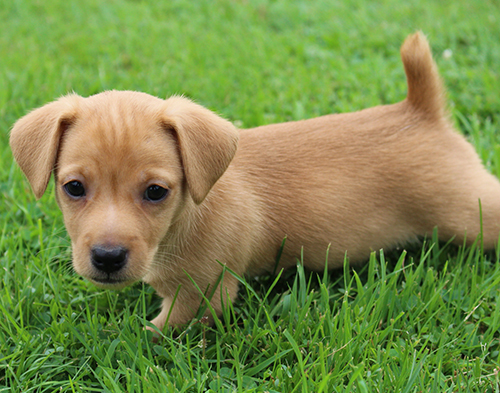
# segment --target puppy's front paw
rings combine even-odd
[[[161,333],[156,329],[150,326],[146,326],[145,329],[151,332],[152,332],[152,341],[153,343],[157,343],[161,337]]]

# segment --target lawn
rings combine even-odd
[[[402,100],[407,92],[398,49],[406,36],[419,28],[427,34],[448,92],[451,114],[457,126],[475,146],[488,170],[500,177],[500,4],[496,1],[368,0],[232,0],[198,1],[84,0],[0,0],[0,392],[487,392],[500,391],[500,265],[496,253],[483,255],[481,247],[459,248],[434,241],[435,235],[408,249],[375,251],[362,268],[317,274],[303,271],[299,260],[297,269],[268,277],[242,279],[240,296],[212,328],[195,321],[187,328],[176,331],[166,329],[163,338],[155,344],[144,327],[159,310],[160,300],[149,286],[138,284],[118,292],[98,289],[72,272],[69,242],[52,189],[38,202],[12,159],[7,140],[11,125],[29,110],[72,91],[85,96],[109,89],[138,90],[160,97],[182,93],[243,127],[314,117],[333,112],[345,112]]]

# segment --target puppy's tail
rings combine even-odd
[[[445,115],[445,107],[444,90],[438,73],[436,64],[433,60],[430,47],[423,33],[418,32],[408,37],[407,38],[401,48],[401,55],[407,78],[408,89],[407,100],[412,107],[425,115],[432,120],[437,120],[441,118]]]

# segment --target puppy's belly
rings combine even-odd
[[[308,269],[322,271],[327,263],[329,270],[342,267],[347,256],[349,264],[358,264],[367,260],[371,252],[383,249],[387,250],[416,241],[419,237],[411,223],[386,210],[380,209],[369,214],[365,212],[354,214],[341,215],[333,213],[317,216],[310,210],[300,216],[282,215],[279,220],[271,219],[262,232],[264,234],[258,242],[252,263],[249,267],[250,274],[258,274],[264,271],[273,271],[275,266],[273,262],[280,252],[280,246],[286,237],[281,254],[279,268],[288,268],[296,265],[297,261],[301,261]]]

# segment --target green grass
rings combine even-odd
[[[427,33],[449,94],[451,112],[459,129],[469,136],[489,170],[500,176],[500,71],[500,7],[497,1],[396,1],[243,0],[191,1],[89,0],[77,2],[56,0],[0,1],[0,301],[0,392],[175,392],[498,392],[500,363],[500,265],[495,254],[482,255],[477,248],[456,248],[429,241],[413,249],[372,253],[365,267],[324,274],[306,273],[302,268],[273,277],[249,278],[241,287],[240,298],[226,309],[221,321],[211,328],[195,321],[186,331],[168,331],[158,344],[143,328],[158,311],[160,302],[151,288],[139,284],[119,292],[98,290],[72,272],[68,239],[51,189],[40,201],[36,201],[8,149],[8,131],[15,120],[30,110],[72,90],[85,96],[107,89],[135,89],[162,97],[180,92],[245,127],[353,110],[404,99],[406,86],[398,49],[406,35],[420,28]]]

